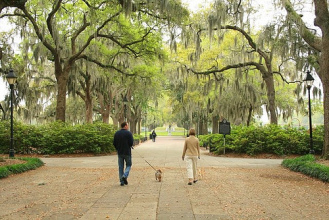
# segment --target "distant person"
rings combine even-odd
[[[192,183],[196,183],[198,181],[197,178],[197,159],[200,159],[200,151],[199,140],[196,136],[195,138],[196,131],[192,127],[189,131],[189,136],[185,140],[183,152],[182,156],[182,160],[186,159],[187,167],[187,175],[189,180],[188,185],[192,185]]]
[[[153,130],[151,134],[152,138],[152,141],[155,142],[155,139],[157,135],[156,134],[155,130]]]
[[[118,157],[119,177],[121,187],[128,184],[127,178],[128,180],[129,173],[132,165],[131,150],[133,147],[133,137],[132,133],[128,130],[129,126],[127,122],[123,122],[122,124],[121,122],[121,130],[119,130],[115,133],[113,143],[114,146],[117,151]],[[126,166],[125,170],[124,168],[124,162]]]

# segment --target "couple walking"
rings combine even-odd
[[[117,131],[114,136],[113,144],[117,151],[118,156],[119,178],[121,186],[127,185],[129,181],[127,181],[132,164],[131,153],[131,149],[133,149],[133,137],[132,133],[128,130],[129,126],[127,122],[123,122],[121,125],[121,130]],[[200,150],[199,141],[195,134],[196,134],[195,129],[190,129],[189,133],[189,137],[185,139],[184,147],[182,156],[182,160],[186,159],[187,165],[187,173],[189,181],[187,185],[192,185],[193,181],[195,184],[197,181],[197,159],[200,159]],[[126,168],[123,167],[126,165]]]

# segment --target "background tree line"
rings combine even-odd
[[[327,55],[324,49],[327,41],[326,35],[307,27],[300,14],[299,5],[311,4],[311,1],[297,1],[294,6],[290,1],[272,1],[275,5],[286,8],[287,15],[267,25],[260,30],[252,26],[249,17],[256,11],[251,1],[215,1],[208,7],[196,14],[192,14],[178,1],[171,0],[153,1],[130,1],[126,0],[92,1],[82,0],[68,1],[48,1],[23,0],[19,1],[3,1],[0,5],[0,19],[7,17],[15,28],[12,33],[2,33],[1,58],[1,70],[4,74],[11,66],[19,76],[15,97],[16,114],[28,122],[43,122],[58,120],[75,123],[91,123],[97,119],[107,123],[111,120],[115,124],[127,118],[134,133],[139,133],[140,124],[156,126],[156,124],[177,122],[186,128],[197,126],[201,133],[206,133],[210,124],[214,133],[218,131],[218,121],[224,118],[234,122],[249,125],[253,122],[256,115],[262,114],[262,107],[265,107],[272,124],[277,124],[279,116],[285,119],[291,118],[293,114],[303,112],[303,95],[306,91],[302,83],[306,71],[310,70],[318,75],[323,85],[323,91],[313,86],[313,96],[323,98],[324,128],[324,146],[323,155],[327,157],[329,148],[328,97],[328,81]],[[316,24],[326,34],[325,23],[328,19],[327,1],[314,1]],[[20,47],[20,54],[14,54],[9,39],[18,33],[22,40]],[[9,111],[8,98],[1,103],[5,110]],[[164,106],[169,107],[169,112],[164,111]],[[72,110],[71,114],[67,114],[68,109]]]

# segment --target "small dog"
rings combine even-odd
[[[205,172],[204,168],[200,168],[199,170],[198,168],[198,177],[199,179],[203,179],[205,174]]]
[[[157,171],[156,169],[155,175],[155,179],[159,181],[160,183],[162,179],[162,172],[159,168]]]

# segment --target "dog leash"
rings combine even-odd
[[[134,151],[137,152],[138,155],[142,158],[143,158],[146,163],[156,171],[158,171],[143,157],[138,151]],[[133,149],[134,149],[134,148],[133,147]]]

